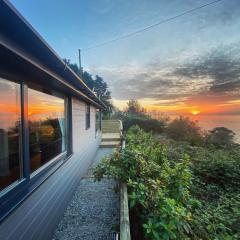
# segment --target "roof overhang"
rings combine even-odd
[[[45,41],[33,28],[17,11],[8,1],[2,0],[0,3],[0,54],[1,71],[4,75],[7,71],[12,72],[15,76],[19,75],[23,72],[31,77],[28,80],[34,81],[40,84],[47,84],[46,86],[52,87],[80,98],[100,108],[106,108],[103,102],[99,100],[95,94],[88,87],[78,75],[74,73]]]

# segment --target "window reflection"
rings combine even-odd
[[[28,89],[28,102],[29,132],[30,154],[30,161],[31,173],[58,155],[66,150],[65,135],[65,126],[64,103],[64,99],[48,94],[31,89]]]
[[[20,158],[19,144],[20,114],[20,85],[16,83],[0,78],[0,191],[20,178]]]
[[[95,121],[95,126],[96,132],[101,130],[101,113],[99,109],[96,109],[96,114],[95,119],[96,123]]]

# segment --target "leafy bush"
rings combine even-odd
[[[190,225],[193,231],[193,239],[239,239],[240,235],[240,201],[239,197],[240,193],[240,147],[236,145],[234,148],[228,149],[205,148],[201,147],[193,147],[186,144],[171,142],[169,145],[167,156],[173,161],[178,161],[179,157],[186,153],[190,156],[191,160],[192,181],[193,183],[190,190],[192,196],[201,202],[201,207],[193,209],[192,213],[193,217],[193,220]]]
[[[135,211],[139,213],[142,223],[143,230],[147,239],[183,239],[189,235],[191,230],[189,223],[192,219],[191,208],[198,203],[190,198],[189,189],[191,182],[191,173],[189,169],[189,159],[187,155],[172,167],[166,155],[166,146],[159,143],[158,139],[140,129],[139,127],[132,127],[126,136],[126,149],[116,152],[109,158],[104,159],[96,168],[94,172],[95,178],[99,180],[105,175],[113,177],[116,179],[127,183],[129,188],[129,200],[130,208],[134,208]]]
[[[232,240],[239,239],[240,235],[239,236],[240,222],[240,194],[226,194],[222,193],[217,201],[213,202],[203,201],[202,202],[201,208],[194,209],[193,214],[193,221],[191,225],[194,234],[192,239],[209,239]],[[207,196],[208,191],[204,192]],[[215,189],[210,187],[209,189],[213,190]]]
[[[144,233],[145,239],[159,239],[163,240],[167,239],[222,240],[228,240],[239,239],[240,219],[240,168],[239,157],[240,149],[236,147],[230,151],[222,149],[215,149],[191,146],[185,143],[184,144],[166,140],[165,144],[160,143],[159,139],[135,126],[130,128],[126,136],[126,148],[122,150],[118,150],[110,157],[103,160],[95,169],[94,174],[96,179],[99,180],[105,175],[128,184],[129,198],[129,205],[136,216],[137,222],[143,228],[136,230]]]
[[[232,146],[234,142],[234,139],[235,133],[231,130],[227,128],[223,127],[217,127],[208,132],[208,133],[206,137],[206,141],[208,144],[212,144],[217,147],[220,148],[228,148]]]
[[[205,149],[202,148],[197,151],[192,158],[194,175],[202,182],[206,184],[214,184],[225,191],[234,191],[240,189],[240,162],[239,158],[240,154],[240,149],[238,148],[227,150]]]
[[[132,126],[136,126],[136,125],[143,129],[144,131],[149,132],[158,133],[162,133],[164,130],[166,126],[166,122],[165,119],[159,120],[153,119],[147,116],[142,114],[137,115],[131,114],[124,114],[124,116],[122,118],[123,126],[123,130],[126,131],[132,127]]]
[[[177,141],[184,141],[188,142],[192,145],[202,145],[203,143],[203,138],[202,136],[201,129],[198,125],[197,122],[193,121],[186,117],[180,117],[175,119],[167,126],[166,131],[168,137]]]

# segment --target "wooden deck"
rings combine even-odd
[[[74,154],[55,172],[44,181],[41,186],[36,189],[21,205],[21,206],[14,211],[4,222],[0,224],[0,240],[45,240],[52,239],[53,234],[59,222],[62,218],[63,214],[78,186],[80,179],[86,175],[96,155],[98,146],[100,141],[100,136],[95,142],[91,142],[80,152]]]

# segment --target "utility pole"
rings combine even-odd
[[[82,79],[82,72],[81,59],[81,51],[82,50],[78,49],[79,59],[79,66],[80,76]]]

